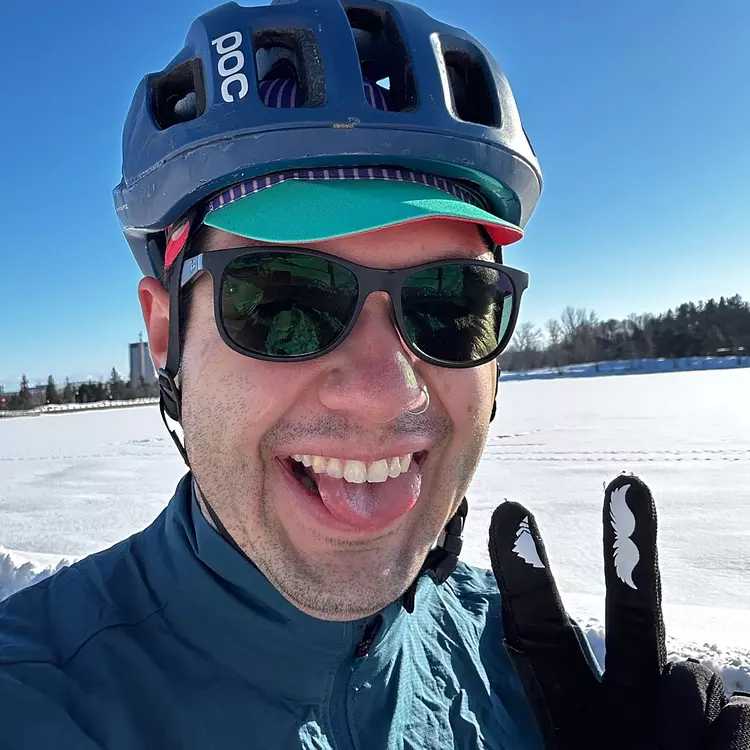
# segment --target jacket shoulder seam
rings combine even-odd
[[[17,666],[28,664],[42,664],[53,665],[61,669],[67,667],[74,658],[92,641],[103,632],[117,628],[137,627],[145,622],[154,615],[160,613],[166,605],[164,604],[150,612],[139,620],[131,622],[117,622],[105,625],[97,629],[82,640],[69,656],[61,660],[49,659],[22,658],[18,659],[4,660],[0,659],[0,670],[8,667]]]
[[[85,638],[71,654],[67,658],[63,660],[59,667],[63,668],[66,667],[89,643],[102,633],[108,630],[119,628],[123,628],[136,627],[144,623],[154,615],[162,612],[166,605],[164,604],[149,613],[139,620],[132,622],[119,622],[106,625],[98,629]]]

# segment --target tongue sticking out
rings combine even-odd
[[[343,479],[337,479],[325,474],[316,475],[319,494],[325,506],[335,518],[361,530],[375,530],[384,527],[410,510],[417,502],[421,486],[421,471],[416,462],[412,460],[409,470],[396,478],[390,478],[381,483],[351,483]]]

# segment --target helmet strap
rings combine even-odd
[[[464,496],[457,511],[449,521],[444,530],[444,540],[429,552],[418,574],[402,597],[402,605],[409,614],[413,613],[415,606],[416,593],[419,581],[423,574],[429,575],[438,586],[445,582],[454,571],[463,545],[462,534],[468,510],[468,503]]]
[[[199,506],[204,506],[210,518],[211,523],[222,538],[223,538],[247,561],[256,566],[253,562],[231,535],[208,500],[205,494],[200,487],[194,473],[191,476],[194,495]]]
[[[169,284],[169,326],[167,352],[167,359],[164,367],[157,370],[160,395],[160,412],[165,425],[186,465],[191,468],[185,447],[176,432],[172,429],[167,421],[166,416],[180,425],[182,420],[181,391],[176,381],[181,355],[179,325],[180,318],[179,301],[184,254],[184,247],[175,260]]]
[[[191,467],[185,447],[175,430],[171,428],[167,420],[167,416],[179,423],[181,418],[181,394],[179,388],[175,383],[173,378],[165,369],[161,368],[157,372],[159,381],[160,397],[159,406],[162,419],[168,432],[172,438],[181,456],[189,469]]]

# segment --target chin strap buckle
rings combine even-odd
[[[402,597],[402,604],[405,610],[411,614],[414,610],[417,586],[422,575],[426,573],[439,585],[445,582],[455,570],[463,544],[462,534],[468,510],[468,503],[464,496],[458,509],[445,528],[443,541],[429,552],[419,573]]]
[[[179,388],[175,382],[174,378],[165,368],[159,368],[157,372],[162,410],[174,421],[181,423],[181,394]]]
[[[162,419],[180,454],[189,469],[190,465],[185,447],[176,432],[172,429],[167,421],[166,416],[181,425],[181,393],[172,375],[164,367],[157,370],[160,394],[159,406]]]

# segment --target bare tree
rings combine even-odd
[[[562,345],[571,362],[583,362],[596,360],[599,349],[597,339],[598,317],[594,311],[588,311],[584,308],[575,308],[568,306],[562,313],[561,322],[563,337]]]
[[[533,323],[525,322],[517,328],[513,341],[513,369],[522,370],[532,369],[541,365],[543,337],[542,333]]]
[[[523,322],[517,329],[514,338],[514,344],[519,351],[536,351],[541,348],[542,338],[542,333],[532,322]]]
[[[548,339],[551,346],[556,347],[561,343],[562,337],[562,327],[560,323],[557,319],[549,319],[546,324]]]
[[[563,354],[561,346],[563,339],[563,331],[561,323],[556,319],[549,319],[546,324],[547,336],[549,344],[548,351],[550,362],[556,369],[558,373],[562,373],[563,358]]]
[[[574,340],[585,325],[587,321],[587,311],[583,308],[574,308],[568,305],[563,312],[561,318],[561,322],[564,338],[570,341]]]

